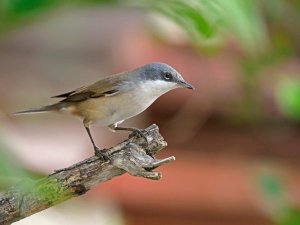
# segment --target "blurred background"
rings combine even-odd
[[[188,0],[168,0],[164,1],[128,0],[119,1],[99,0],[0,0],[0,187],[2,191],[22,180],[35,179],[88,157],[93,153],[92,147],[80,121],[62,115],[44,114],[13,116],[12,112],[55,102],[50,97],[96,81],[107,75],[131,69],[153,61],[165,62],[173,66],[197,89],[193,92],[179,89],[166,94],[157,101],[144,113],[128,121],[124,125],[144,128],[153,123],[158,124],[169,146],[158,157],[176,155],[176,162],[159,168],[163,175],[162,180],[157,182],[124,175],[102,184],[85,195],[34,215],[14,224],[83,224],[150,225],[154,224],[217,225],[300,225],[300,26],[300,2],[296,0]],[[92,130],[98,146],[111,147],[127,137],[128,133],[111,133],[107,129],[94,126]]]

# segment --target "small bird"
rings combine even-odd
[[[112,75],[102,79],[88,86],[84,86],[72,91],[52,97],[55,98],[64,98],[56,103],[38,108],[29,109],[15,113],[22,114],[48,112],[58,112],[76,116],[81,119],[94,148],[96,155],[105,159],[109,159],[105,152],[101,150],[96,145],[91,134],[90,129],[90,124],[97,124],[101,126],[108,126],[112,131],[121,130],[131,131],[136,133],[147,140],[140,129],[131,127],[119,127],[118,125],[125,120],[137,115],[146,109],[159,97],[170,90],[181,87],[190,89],[194,89],[192,85],[186,82],[182,77],[175,69],[168,65],[163,63],[151,63],[130,71]]]

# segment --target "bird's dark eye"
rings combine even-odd
[[[164,75],[164,79],[167,80],[171,80],[172,78],[172,74],[169,72],[165,72]]]

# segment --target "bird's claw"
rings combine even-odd
[[[110,157],[108,155],[105,151],[105,149],[101,149],[97,147],[94,147],[95,155],[95,156],[99,157],[102,161],[110,161]]]

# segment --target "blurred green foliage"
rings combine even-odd
[[[17,181],[22,178],[27,177],[26,173],[23,169],[18,166],[18,164],[14,158],[14,161],[12,156],[8,154],[9,150],[8,150],[7,146],[4,145],[4,142],[0,140],[0,190],[5,188],[10,185],[15,183]]]
[[[275,218],[275,223],[279,225],[299,225],[300,223],[300,210],[296,208],[292,207],[289,207],[285,209],[285,210],[280,216],[276,217]]]
[[[4,32],[24,23],[24,21],[46,12],[52,9],[64,6],[73,6],[93,4],[112,4],[116,3],[120,4],[135,5],[143,6],[147,10],[156,11],[178,24],[182,29],[186,31],[192,42],[200,46],[213,39],[219,40],[213,43],[219,45],[229,38],[235,39],[245,51],[249,55],[265,54],[267,50],[275,49],[275,53],[281,54],[283,51],[277,51],[276,48],[284,49],[292,49],[292,45],[299,43],[300,35],[300,23],[295,23],[291,26],[291,21],[299,21],[299,3],[296,1],[272,0],[261,1],[257,0],[232,0],[228,1],[220,0],[191,0],[187,1],[183,0],[167,0],[163,1],[159,0],[148,1],[144,0],[139,1],[135,0],[120,1],[116,0],[14,0],[2,0],[0,3],[0,32]],[[272,55],[275,55],[273,50]]]
[[[277,101],[279,105],[280,110],[284,113],[283,114],[289,118],[294,119],[299,121],[300,119],[300,80],[298,79],[285,79],[280,82],[277,88],[276,93]]]
[[[267,174],[262,176],[261,176],[259,181],[263,191],[266,197],[271,198],[275,198],[282,195],[284,188],[282,183],[276,176],[272,176],[272,175]]]
[[[36,183],[36,180],[42,179],[43,175],[32,171],[26,170],[28,169],[21,167],[22,163],[19,163],[13,155],[9,153],[10,150],[0,138],[0,192],[8,189],[13,186],[16,189],[20,190],[24,192],[30,192],[35,195],[36,195],[41,199],[46,202],[55,202],[60,201],[73,194],[69,190],[64,190],[62,186],[55,180],[49,180],[41,185],[39,189],[35,189],[36,193],[32,193],[33,187]]]
[[[20,184],[18,186],[25,188],[30,184],[32,179],[36,179],[41,177],[41,175],[37,173],[27,170],[21,166],[22,164],[11,154],[10,153],[10,149],[1,138],[1,135],[0,138],[0,191],[4,190],[13,185],[16,185],[20,180],[24,181]]]
[[[95,4],[114,3],[119,0],[0,0],[0,33],[4,33],[9,31],[14,28],[22,25],[27,21],[43,14],[48,12],[50,10],[65,6],[73,6],[87,4]]]
[[[281,64],[292,58],[297,58],[300,51],[300,14],[299,1],[271,0],[262,1],[256,0],[192,0],[188,1],[182,0],[170,0],[162,1],[157,0],[153,1],[143,1],[147,7],[157,12],[173,21],[183,29],[194,45],[206,50],[218,48],[222,50],[227,48],[229,42],[238,48],[231,49],[241,56],[236,60],[237,66],[240,66],[241,74],[240,82],[243,92],[242,100],[235,107],[237,111],[232,121],[243,123],[255,124],[258,120],[263,119],[271,118],[270,115],[265,115],[264,106],[260,94],[260,76],[265,69]],[[298,95],[295,86],[289,85],[284,85],[278,93],[274,92],[275,99],[286,117],[298,120],[299,116],[300,107],[299,103],[296,99]]]
[[[300,210],[292,205],[288,200],[285,195],[286,191],[285,187],[281,179],[275,175],[271,174],[264,174],[259,177],[259,187],[268,203],[267,206],[270,216],[276,225],[300,225]]]
[[[151,7],[174,21],[184,29],[191,38],[193,42],[199,45],[205,43],[205,40],[218,37],[219,41],[223,37],[235,36],[237,40],[240,44],[248,53],[261,52],[268,44],[264,20],[263,21],[261,9],[257,6],[256,1],[250,0],[230,0],[232,1],[216,0],[212,1],[208,0],[192,0],[188,1],[182,0],[168,0],[166,1],[151,1]]]

